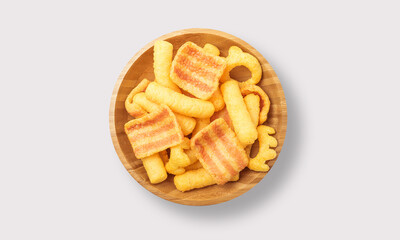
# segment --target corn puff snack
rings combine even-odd
[[[194,136],[201,130],[209,124],[210,124],[210,118],[200,118],[196,120],[196,124],[195,128],[192,133],[192,137]]]
[[[257,127],[259,143],[260,147],[259,146],[259,151],[256,157],[250,159],[248,166],[248,168],[255,171],[259,171],[264,172],[269,171],[270,167],[265,163],[266,161],[274,159],[276,156],[276,151],[272,149],[269,148],[272,147],[276,147],[278,143],[277,144],[277,140],[273,137],[268,135],[271,134],[275,134],[275,130],[273,128],[263,125],[261,125]]]
[[[253,144],[257,137],[257,131],[251,119],[249,112],[248,112],[239,88],[238,81],[228,81],[221,85],[221,90],[223,95],[227,110],[229,114],[231,120],[234,127],[235,132],[239,140],[243,146]]]
[[[167,173],[164,167],[164,164],[158,152],[152,155],[142,159],[143,165],[146,171],[150,181],[152,184],[156,184],[164,181],[167,177]]]
[[[164,87],[152,81],[147,88],[145,92],[146,96],[149,100],[159,104],[164,104],[171,108],[171,110],[175,112],[186,116],[198,118],[208,118],[212,116],[214,112],[214,108],[213,104],[207,101],[188,97],[182,94],[175,92],[170,89]]]
[[[244,66],[249,69],[252,75],[250,79],[244,82],[244,84],[257,84],[261,79],[262,73],[262,69],[260,64],[256,58],[250,54],[246,53],[243,52],[240,48],[236,46],[232,46],[229,50],[229,53],[226,59],[227,63],[227,66],[220,80],[223,83],[229,80],[232,80],[229,74],[232,69],[238,66]]]
[[[150,82],[146,79],[144,79],[130,92],[125,101],[125,107],[128,113],[132,116],[136,118],[143,116],[146,114],[146,111],[141,108],[140,106],[133,102],[133,98],[137,93],[144,92]]]
[[[268,96],[259,86],[250,84],[248,85],[241,85],[240,89],[243,96],[245,96],[249,94],[255,94],[259,96],[260,98],[260,108],[259,121],[259,125],[263,124],[267,119],[267,117],[270,107],[270,101]]]
[[[169,77],[172,61],[173,49],[173,45],[170,43],[166,41],[156,41],[154,45],[154,62],[153,67],[154,69],[155,81],[161,85],[171,89],[179,93],[181,92],[179,88],[170,80],[170,75]]]

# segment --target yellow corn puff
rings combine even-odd
[[[181,175],[175,176],[174,179],[174,183],[176,187],[178,190],[183,192],[198,188],[202,188],[208,186],[216,184],[216,183],[212,176],[203,168],[198,168],[200,169],[188,171]],[[237,174],[229,181],[235,181],[239,180],[239,174]]]
[[[210,124],[210,118],[200,118],[196,119],[196,125],[192,133],[192,137],[194,137],[198,132],[209,124]]]
[[[257,137],[257,130],[252,121],[249,113],[247,109],[240,91],[239,86],[237,81],[226,81],[221,87],[222,94],[225,102],[228,113],[234,127],[234,130],[238,138],[242,145],[246,145],[253,144]],[[149,86],[146,91],[149,89],[150,85]]]
[[[211,44],[207,43],[203,48],[206,52],[213,55],[218,56],[220,55],[220,53],[219,49],[215,46]]]
[[[248,168],[255,171],[259,171],[264,172],[269,171],[270,167],[266,164],[266,161],[274,159],[276,156],[276,151],[272,149],[269,148],[272,147],[276,147],[278,143],[277,144],[277,140],[273,137],[268,134],[275,134],[275,130],[269,126],[261,125],[257,127],[259,144],[259,151],[256,157],[250,159],[248,166]]]
[[[145,92],[146,96],[149,100],[159,104],[166,104],[173,111],[180,114],[187,116],[198,118],[208,118],[212,116],[214,112],[214,108],[213,104],[207,101],[188,97],[182,94],[173,91],[154,82],[151,82],[147,88]]]
[[[260,106],[259,121],[259,125],[263,124],[267,119],[267,117],[270,107],[270,101],[268,96],[263,89],[256,85],[250,84],[240,84],[240,89],[243,97],[249,94],[254,94],[259,96],[260,100]]]
[[[217,88],[217,89],[212,96],[207,100],[209,101],[214,105],[215,111],[216,112],[221,110],[225,107],[225,103],[221,92],[219,88]]]
[[[252,94],[250,94],[246,96],[245,95],[244,100],[245,104],[248,111],[250,115],[252,121],[256,127],[258,126],[260,109],[260,99],[258,95]]]
[[[173,50],[173,46],[170,42],[164,41],[159,40],[155,42],[154,47],[154,63],[153,65],[154,69],[155,81],[161,85],[180,93],[180,90],[178,86],[173,83],[170,79],[170,72],[172,61]]]
[[[132,116],[136,118],[143,116],[146,114],[146,111],[142,109],[139,105],[133,102],[133,98],[137,93],[144,92],[150,82],[146,79],[144,79],[130,92],[125,101],[125,107],[128,113]]]
[[[253,56],[247,53],[244,53],[240,48],[236,46],[232,46],[229,50],[229,53],[226,59],[227,63],[227,65],[223,75],[222,76],[220,80],[221,82],[225,82],[233,79],[231,79],[229,74],[232,69],[238,66],[244,66],[249,69],[252,75],[250,79],[244,82],[246,84],[257,84],[261,79],[262,73],[262,69],[260,64],[257,59]]]
[[[156,184],[161,182],[165,180],[167,178],[167,174],[165,169],[164,164],[158,152],[152,155],[142,159],[143,165],[146,171],[150,181],[152,184]]]

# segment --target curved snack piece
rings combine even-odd
[[[211,44],[207,43],[203,48],[206,52],[213,55],[218,56],[220,55],[220,53],[219,49],[215,46]]]
[[[196,120],[196,124],[195,128],[192,133],[192,137],[194,136],[201,130],[209,124],[210,124],[210,118],[199,118]]]
[[[184,173],[185,171],[184,167],[188,166],[192,163],[190,159],[186,154],[183,149],[189,149],[190,147],[190,141],[188,138],[184,138],[183,142],[179,145],[170,148],[170,158],[168,162],[165,166],[167,172],[175,175],[179,175]]]
[[[154,61],[153,65],[155,78],[155,81],[161,85],[169,88],[177,92],[181,92],[178,86],[173,83],[170,79],[170,71],[172,62],[173,50],[173,45],[166,41],[159,40],[154,43]]]
[[[133,98],[137,93],[144,92],[149,84],[150,82],[149,80],[145,79],[144,79],[130,92],[125,101],[125,107],[128,113],[132,116],[136,118],[143,116],[146,114],[146,111],[142,109],[139,105],[133,102]]]
[[[156,153],[152,155],[142,159],[143,165],[146,171],[150,181],[152,184],[156,184],[162,182],[167,178],[167,174],[162,158],[161,158],[159,153]]]
[[[207,101],[188,97],[180,93],[175,92],[152,81],[148,86],[145,92],[146,96],[149,100],[159,104],[166,104],[173,111],[180,114],[187,116],[198,118],[208,118],[212,116],[214,112],[214,108],[213,104]]]
[[[218,87],[220,79],[225,69],[226,65],[225,59],[208,53],[202,48],[191,42],[185,42],[178,50],[172,62],[170,77],[171,81],[184,90],[192,94],[198,98],[204,100],[208,100]]]
[[[176,113],[174,113],[183,133],[185,136],[191,133],[194,129],[196,124],[196,120],[193,118],[189,117]],[[150,112],[155,111],[160,107],[159,105],[152,102],[146,98],[145,93],[139,93],[134,96],[133,101],[133,102],[137,104],[143,109],[147,112]]]
[[[216,184],[216,183],[212,176],[203,168],[199,168],[199,169],[188,171],[181,175],[177,176],[174,177],[174,183],[176,187],[178,190],[183,192],[198,188],[202,188],[208,186]],[[238,181],[239,179],[239,174],[237,174],[230,180],[228,181]]]
[[[214,106],[216,112],[221,110],[225,107],[225,103],[220,89],[218,87],[217,89],[214,93],[210,98],[208,101],[210,101]]]
[[[219,118],[204,128],[191,139],[191,149],[195,150],[198,158],[202,165],[213,178],[217,184],[222,185],[231,179],[243,169],[248,163],[248,157],[239,141],[236,137],[234,133],[223,119]]]
[[[262,69],[260,64],[257,59],[253,56],[247,53],[244,53],[240,48],[236,46],[232,46],[229,50],[229,53],[226,59],[227,63],[227,66],[220,80],[221,82],[225,82],[233,79],[231,79],[229,74],[232,69],[238,66],[244,66],[250,70],[252,77],[243,83],[248,84],[257,84],[261,79],[262,73]]]
[[[140,118],[131,120],[125,124],[124,128],[133,149],[135,156],[139,159],[141,159],[149,156],[181,143],[184,137],[180,127],[177,122],[176,118],[172,111],[166,106],[162,105],[159,109]]]
[[[264,172],[269,171],[270,167],[265,163],[266,161],[274,159],[276,156],[276,151],[272,149],[269,148],[272,147],[276,147],[278,143],[277,144],[277,140],[273,137],[268,135],[271,134],[275,134],[275,130],[269,126],[261,125],[257,127],[259,143],[260,147],[259,146],[259,151],[256,157],[250,159],[248,166],[248,168],[255,171],[259,171]]]
[[[226,106],[228,112],[234,128],[234,130],[239,140],[244,146],[248,145],[253,144],[257,137],[257,130],[252,121],[249,113],[244,102],[242,95],[240,91],[239,86],[237,81],[232,80],[226,82],[222,84],[221,89]]]
[[[263,124],[267,119],[268,113],[270,109],[270,101],[268,96],[263,90],[263,89],[256,85],[248,84],[250,85],[245,84],[241,84],[240,89],[243,96],[247,96],[249,94],[255,94],[259,96],[260,98],[260,106],[259,125]]]
[[[248,111],[250,115],[251,119],[255,126],[258,126],[260,109],[260,98],[258,95],[252,94],[250,94],[246,96],[245,95],[244,100],[245,104]]]

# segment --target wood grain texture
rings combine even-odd
[[[221,186],[215,185],[183,193],[177,190],[173,183],[173,175],[169,176],[166,181],[155,185],[151,184],[141,161],[135,158],[133,151],[124,130],[124,124],[128,121],[132,119],[126,111],[124,105],[125,100],[130,91],[144,78],[154,81],[153,64],[153,48],[155,40],[165,40],[173,44],[174,48],[174,55],[180,46],[187,41],[191,41],[202,47],[207,43],[211,43],[219,48],[223,57],[227,56],[229,47],[234,45],[240,47],[243,51],[251,54],[257,58],[261,64],[263,72],[262,79],[258,85],[268,94],[271,102],[271,106],[266,125],[273,127],[276,131],[275,137],[278,139],[277,155],[276,159],[268,162],[268,166],[272,167],[278,157],[284,142],[287,124],[287,108],[283,90],[279,80],[273,69],[264,57],[256,50],[247,43],[236,37],[220,31],[208,29],[186,29],[167,34],[156,39],[144,46],[139,52],[135,54],[122,71],[115,85],[111,100],[109,115],[110,132],[115,149],[122,163],[135,180],[148,190],[160,197],[176,203],[188,205],[212,205],[230,200],[246,192],[257,184],[267,173],[251,171],[247,168],[240,173],[240,180],[236,182],[231,182]],[[245,80],[250,76],[249,72],[241,67],[238,67],[231,72],[231,78],[241,81]],[[255,144],[252,150],[252,157],[258,152],[258,144]]]

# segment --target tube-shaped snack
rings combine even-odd
[[[215,46],[211,44],[207,43],[203,48],[206,52],[213,55],[218,56],[220,55],[220,53],[219,49]]]
[[[258,124],[260,125],[264,123],[267,119],[267,116],[270,109],[270,101],[268,96],[263,89],[256,85],[250,84],[245,84],[241,83],[240,85],[240,89],[243,97],[250,94],[254,94],[259,96],[260,100],[259,106],[260,104],[259,120]]]
[[[181,175],[175,176],[174,179],[174,183],[176,187],[178,190],[183,192],[198,188],[202,188],[208,186],[216,184],[216,183],[212,176],[203,168],[198,168],[200,169],[188,171]],[[237,174],[229,181],[235,181],[239,180],[239,174]]]
[[[219,88],[214,92],[214,94],[207,100],[209,101],[214,105],[215,111],[216,112],[221,110],[225,107],[225,103],[221,92]]]
[[[144,116],[146,113],[146,111],[133,101],[134,96],[139,93],[142,92],[144,92],[150,82],[149,80],[145,79],[144,79],[134,88],[133,88],[127,97],[125,101],[125,107],[128,113],[132,116],[136,118]]]
[[[184,135],[187,135],[191,133],[194,129],[196,124],[196,120],[193,118],[176,113],[173,114],[176,116],[177,121],[181,128]],[[138,104],[141,108],[148,112],[156,111],[160,106],[158,104],[154,103],[146,98],[145,93],[139,93],[134,96],[133,101],[133,102]]]
[[[260,98],[258,95],[252,94],[250,94],[246,96],[245,95],[244,100],[245,104],[248,111],[252,120],[252,121],[256,127],[258,126],[260,109]]]
[[[192,133],[192,137],[196,135],[198,132],[209,124],[210,124],[210,118],[200,118],[196,119],[196,125]]]
[[[226,106],[228,112],[233,124],[235,132],[238,138],[242,145],[246,145],[253,144],[257,137],[257,132],[256,127],[253,123],[245,104],[237,81],[231,80],[222,84],[221,89],[222,93]],[[149,85],[146,91],[146,93],[150,86]]]
[[[162,86],[152,81],[147,88],[145,92],[146,96],[149,100],[159,104],[164,104],[171,108],[171,110],[177,113],[187,116],[198,118],[208,118],[212,116],[215,109],[212,103],[208,101],[192,98],[176,92],[168,88]]]
[[[158,152],[152,155],[142,159],[143,165],[146,171],[150,181],[152,184],[156,184],[161,182],[165,180],[167,177],[166,168],[165,170],[164,164]]]
[[[154,61],[153,65],[154,69],[155,81],[161,85],[180,93],[181,92],[178,86],[171,81],[170,78],[170,71],[172,62],[173,50],[173,45],[170,43],[166,41],[159,40],[155,42],[154,47]]]

